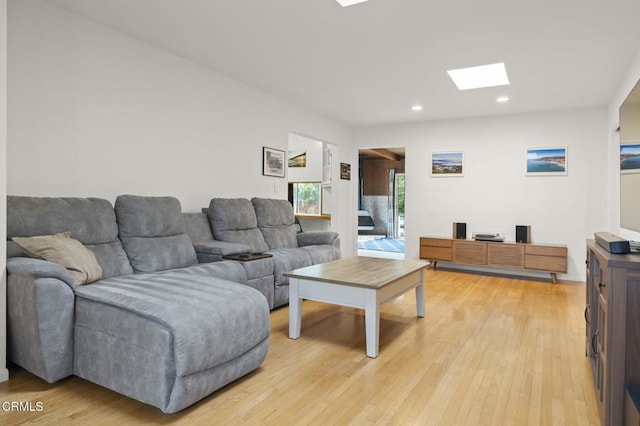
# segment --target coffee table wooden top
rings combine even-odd
[[[380,288],[428,266],[429,262],[366,257],[361,256],[353,256],[326,263],[310,266],[283,273],[286,277],[304,279],[346,285],[371,288]]]

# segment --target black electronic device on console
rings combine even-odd
[[[456,239],[467,239],[466,223],[457,222],[453,222],[453,238]]]
[[[499,242],[503,242],[505,237],[498,233],[473,233],[473,239],[477,241]]]
[[[516,238],[516,242],[521,243],[531,243],[531,226],[529,225],[516,225],[515,232]]]
[[[595,232],[594,235],[597,243],[608,251],[613,254],[626,254],[630,253],[630,246],[629,241],[621,238],[615,235],[608,232]]]

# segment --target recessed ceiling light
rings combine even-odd
[[[414,111],[422,111],[423,109],[424,108],[420,105],[415,105],[410,108]]]
[[[367,1],[369,0],[337,0],[338,3],[343,7],[345,7],[360,3]]]
[[[509,84],[504,63],[498,63],[486,65],[446,71],[460,90],[464,90],[489,87],[507,85]]]
[[[496,99],[496,102],[503,103],[508,102],[510,100],[509,97],[505,96],[501,96]]]

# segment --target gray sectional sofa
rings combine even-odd
[[[288,202],[281,200],[212,200],[206,213],[182,213],[178,200],[172,197],[147,197],[125,195],[117,197],[114,208],[107,200],[93,198],[46,198],[9,196],[7,202],[7,271],[8,359],[50,383],[73,374],[171,413],[181,410],[234,380],[258,368],[265,358],[269,343],[269,310],[287,302],[286,285],[281,271],[340,257],[337,235],[333,233],[316,233],[301,237],[291,227],[293,215]],[[56,263],[29,256],[11,239],[55,234],[68,232],[94,255],[103,276],[96,282],[80,285],[70,270]],[[224,255],[267,250],[273,257],[252,261],[222,260]]]

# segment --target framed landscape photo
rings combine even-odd
[[[266,147],[263,147],[263,170],[262,174],[266,176],[285,177],[285,151]]]
[[[640,141],[636,142],[624,143],[620,145],[620,168],[621,174],[631,174],[640,173]]]
[[[567,175],[567,146],[563,147],[549,147],[527,148],[526,155],[526,175],[533,176]]]
[[[307,154],[306,150],[288,150],[288,167],[296,167],[305,168],[307,163]]]
[[[464,162],[464,154],[460,151],[453,151],[449,152],[432,152],[431,165],[431,176],[436,177],[452,177],[463,176]]]

